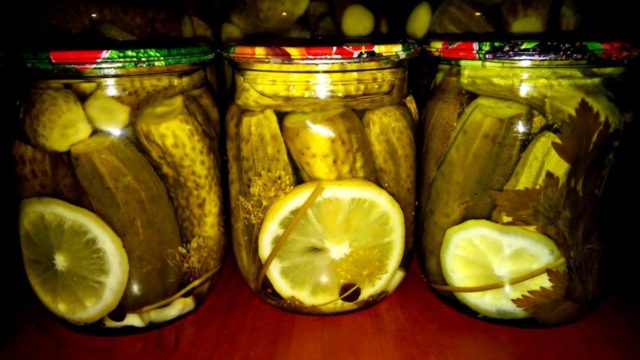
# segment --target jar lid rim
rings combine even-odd
[[[55,50],[36,52],[27,52],[19,54],[20,63],[27,68],[32,69],[56,71],[69,69],[82,71],[104,69],[119,69],[153,67],[189,64],[198,64],[210,61],[215,56],[212,46],[204,45],[177,47],[148,47],[113,49],[89,49]]]
[[[618,41],[602,42],[598,41],[532,40],[486,41],[433,40],[423,48],[432,55],[442,59],[455,60],[521,60],[544,61],[571,60],[591,60],[622,61],[636,58],[639,50],[626,42]]]
[[[233,61],[243,63],[289,63],[298,64],[302,63],[351,62],[357,62],[387,60],[400,60],[415,56],[419,48],[414,41],[391,42],[377,44],[373,42],[357,41],[352,43],[330,44],[310,45],[312,46],[284,45],[271,46],[247,44],[231,44],[224,49],[223,55]]]

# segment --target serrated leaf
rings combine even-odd
[[[568,277],[566,272],[547,269],[547,275],[552,285],[551,288],[543,288],[531,291],[519,298],[512,300],[514,304],[525,311],[534,318],[542,323],[551,324],[575,319],[577,315],[582,309],[579,305],[571,301],[567,300],[566,292],[568,283]]]
[[[563,124],[559,136],[561,143],[554,143],[553,147],[560,156],[571,165],[575,165],[580,160],[584,161],[584,158],[588,156],[594,137],[602,126],[600,119],[599,113],[594,111],[587,101],[582,99],[577,108],[575,116],[570,114]]]
[[[507,190],[500,192],[491,192],[496,204],[496,210],[502,212],[512,219],[510,224],[518,225],[535,226],[542,233],[552,238],[558,238],[558,220],[562,218],[565,211],[564,206],[566,193],[565,188],[561,186],[559,178],[550,172],[546,172],[543,184],[540,188],[516,190]]]
[[[536,225],[536,222],[532,215],[532,206],[541,199],[541,189],[528,189],[514,190],[506,190],[501,192],[491,191],[491,194],[496,204],[496,211],[505,213],[511,219],[510,224],[517,225]]]
[[[568,117],[561,128],[559,138],[561,142],[551,144],[558,155],[570,164],[571,168],[564,183],[551,173],[547,173],[541,187],[533,189],[511,190],[491,193],[497,205],[496,209],[511,218],[514,224],[535,226],[537,231],[546,235],[554,241],[567,261],[568,275],[560,276],[558,272],[548,272],[554,288],[537,290],[513,301],[516,305],[524,309],[539,321],[547,323],[556,323],[566,321],[589,305],[600,292],[600,265],[602,258],[602,241],[596,225],[596,214],[601,188],[604,183],[616,141],[608,119],[602,118],[584,98],[576,108],[575,114]]]

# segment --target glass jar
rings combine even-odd
[[[209,46],[196,47],[86,51],[56,51],[23,55],[27,76],[11,145],[21,200],[19,226],[24,265],[33,290],[49,311],[72,324],[106,327],[142,327],[171,320],[191,311],[201,302],[222,262],[224,240],[219,147],[220,126],[217,107],[205,79],[204,64],[213,57]]]
[[[612,0],[604,4],[597,4],[589,1],[571,0],[444,0],[436,2],[431,20],[429,32],[441,38],[463,34],[463,41],[471,38],[485,41],[489,38],[498,40],[511,39],[519,39],[532,34],[544,34],[546,39],[577,39],[601,39],[605,36],[610,39],[626,39],[633,42],[635,34],[635,16],[630,3],[623,0]]]
[[[340,0],[336,1],[318,0],[244,0],[225,2],[223,6],[220,34],[223,43],[229,43],[244,39],[266,38],[271,39],[365,38],[388,36],[396,38],[422,39],[428,31],[432,12],[432,8],[429,1],[421,0],[412,0],[389,4],[382,2],[354,0]]]
[[[602,192],[620,135],[631,120],[629,102],[623,90],[624,59],[631,54],[621,43],[499,42],[484,43],[433,41],[428,49],[442,60],[431,95],[424,112],[423,175],[421,181],[421,263],[430,284],[447,301],[477,316],[510,323],[557,324],[577,319],[594,306],[603,293],[603,256],[606,242],[601,236],[598,224]]]
[[[214,38],[209,14],[213,14],[209,5],[203,2],[163,0],[88,0],[80,2],[72,0],[54,0],[34,6],[30,3],[20,4],[12,11],[24,28],[17,36],[21,47],[31,48],[35,45],[46,47],[75,47],[89,45],[110,46],[114,43],[123,42],[159,41],[165,42],[176,41],[182,44],[189,40],[210,41]]]
[[[415,127],[418,119],[415,104],[408,92],[406,60],[415,50],[412,44],[294,47],[269,47],[233,46],[226,52],[235,69],[235,93],[226,117],[226,134],[233,243],[238,266],[252,289],[269,302],[284,309],[306,313],[335,313],[355,310],[376,303],[392,292],[404,277],[412,245],[415,201]]]
[[[499,34],[503,36],[509,34],[558,33],[581,32],[590,31],[593,26],[601,29],[603,18],[591,19],[588,15],[589,6],[576,0],[539,0],[533,1],[511,0],[444,0],[437,7],[434,13],[430,28],[431,32],[437,34],[486,34]]]

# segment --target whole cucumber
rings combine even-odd
[[[169,262],[172,252],[177,252],[180,245],[180,235],[175,215],[166,188],[145,157],[129,141],[106,135],[96,135],[72,147],[71,152],[74,168],[80,182],[88,196],[95,212],[121,237],[129,259],[129,280],[126,291],[121,303],[126,311],[134,311],[174,295],[180,286],[180,271]]]
[[[517,102],[487,97],[479,97],[471,103],[460,120],[455,138],[434,178],[422,213],[423,229],[422,241],[424,253],[423,257],[430,280],[435,283],[445,284],[440,264],[440,251],[445,232],[449,228],[466,220],[488,218],[495,206],[490,191],[502,189],[516,166],[523,146],[528,140],[531,128],[532,110],[527,106]]]

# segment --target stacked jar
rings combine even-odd
[[[203,300],[212,278],[221,268],[224,240],[219,146],[220,128],[217,106],[206,84],[204,65],[213,57],[210,46],[87,51],[56,51],[23,55],[26,87],[21,95],[19,118],[14,123],[12,147],[21,200],[19,225],[24,265],[31,285],[40,300],[52,313],[73,324],[113,327],[142,327],[171,320],[191,311]]]
[[[250,286],[267,301],[285,309],[307,313],[336,313],[359,309],[378,302],[394,290],[403,278],[410,258],[414,225],[416,166],[415,129],[418,121],[417,110],[408,90],[406,60],[414,53],[415,45],[407,44],[294,47],[267,47],[240,45],[228,47],[227,55],[234,67],[235,94],[226,116],[226,134],[233,243],[238,266]]]
[[[598,222],[603,189],[621,133],[631,120],[629,103],[623,92],[624,61],[632,54],[620,43],[517,42],[461,42],[433,41],[428,51],[442,59],[434,87],[424,113],[423,177],[421,183],[421,263],[432,287],[450,303],[480,317],[513,323],[557,324],[575,320],[592,308],[603,294],[603,256],[606,242],[602,237]]]
[[[267,42],[280,39],[355,38],[407,38],[417,40],[425,36],[429,28],[432,12],[432,8],[429,1],[421,0],[410,0],[392,4],[378,1],[364,0],[287,0],[283,1],[257,0],[246,0],[225,2],[220,31],[221,40],[225,43],[250,39],[260,39]]]

